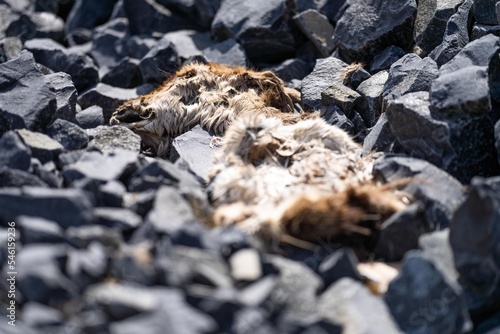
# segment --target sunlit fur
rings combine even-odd
[[[325,237],[356,234],[367,235],[378,228],[385,219],[406,205],[395,185],[379,185],[372,178],[372,158],[360,156],[361,147],[346,132],[335,126],[327,124],[314,113],[294,114],[294,103],[300,102],[300,95],[297,91],[285,88],[282,81],[269,71],[258,72],[238,67],[230,67],[214,64],[191,64],[181,69],[154,92],[126,103],[114,113],[110,123],[127,126],[141,136],[144,144],[160,157],[167,154],[172,139],[198,124],[217,135],[224,135],[221,148],[209,174],[208,187],[213,210],[207,210],[203,206],[193,205],[194,210],[202,221],[212,226],[235,225],[252,234],[284,240],[288,237],[310,241]]]
[[[271,71],[258,72],[239,67],[230,67],[212,63],[206,64],[194,63],[181,68],[160,87],[156,90],[144,96],[129,101],[118,108],[112,116],[110,123],[113,125],[118,124],[128,127],[140,135],[144,145],[148,147],[158,156],[165,156],[169,150],[172,139],[199,124],[205,129],[218,135],[222,135],[230,123],[237,117],[247,114],[253,114],[257,113],[267,116],[274,116],[282,118],[286,122],[293,122],[297,120],[297,116],[293,114],[294,102],[300,102],[300,95],[297,91],[285,87],[280,79]]]

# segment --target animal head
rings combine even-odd
[[[294,109],[294,103],[299,102],[301,96],[297,91],[285,87],[282,81],[271,71],[258,72],[238,67],[230,67],[212,63],[206,64],[195,63],[185,66],[178,71],[156,90],[146,95],[129,101],[120,106],[111,117],[110,123],[126,126],[141,136],[144,145],[150,148],[155,155],[163,156],[167,155],[172,139],[199,124],[204,128],[218,135],[222,135],[232,120],[239,115],[261,113],[268,116],[283,113],[291,113]]]

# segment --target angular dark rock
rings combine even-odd
[[[102,23],[108,20],[112,13],[116,0],[92,1],[76,0],[70,12],[66,21],[66,34],[72,34],[75,30],[83,28],[91,30]]]
[[[357,269],[358,260],[353,250],[349,248],[340,248],[321,261],[319,266],[317,272],[323,280],[325,289],[329,288],[335,282],[342,278],[347,277],[357,281],[363,281]]]
[[[214,44],[214,41],[212,40],[209,32],[201,32],[193,30],[179,30],[181,31],[176,31],[165,34],[161,39],[167,40],[173,44],[181,60],[184,61],[192,57],[201,55],[203,50],[210,46]]]
[[[78,290],[74,283],[65,276],[62,269],[67,259],[67,254],[68,248],[64,245],[46,245],[35,244],[23,247],[23,250],[17,254],[16,268],[18,273],[16,279],[16,286],[26,302],[32,301],[47,305],[67,302],[78,294]]]
[[[7,167],[27,171],[30,166],[31,155],[31,151],[23,142],[19,137],[15,131],[7,131],[0,139],[0,167]]]
[[[486,115],[463,115],[457,114],[451,115],[432,112],[430,108],[428,92],[418,92],[405,95],[397,99],[389,101],[387,108],[388,119],[392,130],[398,141],[411,156],[426,160],[445,170],[462,182],[468,183],[473,176],[478,175],[488,176],[498,174],[498,167],[496,153],[494,149],[494,134],[493,125]]]
[[[239,66],[248,66],[248,61],[245,52],[242,46],[238,43],[232,37],[226,40],[212,45],[203,50],[203,56],[210,62],[212,62],[230,65]]]
[[[471,11],[477,24],[497,25],[500,22],[498,22],[495,10],[496,2],[498,1],[492,0],[476,0],[472,6]]]
[[[458,52],[452,59],[439,68],[440,75],[452,73],[470,66],[488,66],[496,57],[497,59],[500,52],[500,38],[493,35],[489,35],[469,43]]]
[[[433,80],[438,77],[439,72],[438,71],[437,64],[431,59],[427,57],[422,60],[417,54],[407,54],[393,64],[390,69],[388,79],[384,86],[384,91],[383,96],[385,101],[400,97],[411,92],[428,91],[430,90]]]
[[[167,79],[169,75],[173,74],[178,69],[180,65],[176,49],[172,43],[166,39],[162,39],[155,44],[155,45],[141,60],[139,66],[144,82],[153,83],[161,83]]]
[[[399,47],[391,45],[375,56],[372,61],[370,67],[370,72],[373,73],[388,69],[392,66],[391,65],[401,58],[401,57],[405,55],[405,51]]]
[[[0,36],[4,34],[8,37],[17,37],[24,41],[35,38],[48,38],[57,41],[62,41],[64,37],[64,21],[53,13],[47,12],[18,12],[8,9],[6,12],[4,5],[1,11],[3,12],[3,16],[7,18],[6,22],[3,24],[3,28]]]
[[[128,22],[126,18],[118,18],[109,21],[95,29],[92,35],[92,45],[91,54],[100,68],[107,67],[111,68],[116,66],[126,54],[126,50],[120,48],[121,43],[125,40],[128,32]]]
[[[500,36],[500,26],[498,25],[490,25],[474,24],[472,29],[471,36],[471,40],[474,40],[479,39],[489,34],[492,34],[496,36]]]
[[[25,129],[15,131],[23,142],[31,151],[33,157],[39,159],[43,163],[57,159],[57,156],[65,149],[62,145],[48,136],[44,134],[30,131]]]
[[[313,68],[311,64],[299,58],[292,58],[294,59],[289,59],[283,62],[278,65],[268,68],[271,70],[281,79],[285,82],[291,83],[294,80],[301,80],[311,72]]]
[[[115,180],[111,180],[99,187],[99,191],[102,196],[103,206],[110,207],[122,207],[123,203],[123,198],[126,193],[126,189],[124,185],[120,182]]]
[[[7,187],[37,186],[40,187],[47,187],[48,185],[35,175],[22,170],[5,167],[0,167],[0,188]]]
[[[40,72],[37,67],[32,54],[27,51],[22,51],[18,58],[11,60],[0,65],[0,93],[2,97],[0,100],[0,135],[9,130],[26,128],[33,130],[44,131],[53,120],[57,105],[54,89],[50,83]]]
[[[446,25],[443,40],[440,45],[433,49],[429,55],[430,58],[434,59],[439,66],[440,66],[446,63],[456,55],[469,41],[469,33],[470,17],[469,12],[475,0],[464,0],[458,9],[456,13],[451,16]]]
[[[450,283],[437,267],[429,260],[414,253],[410,253],[405,258],[399,275],[389,286],[384,298],[394,318],[402,330],[406,333],[416,333],[420,331],[427,333],[450,333],[466,332],[471,326],[467,311],[465,299],[461,289],[456,283]]]
[[[155,32],[162,33],[184,29],[191,29],[197,24],[191,24],[172,12],[164,6],[153,0],[123,0],[123,8],[129,23],[130,32],[134,35],[146,34],[147,35],[153,35]]]
[[[222,2],[220,7],[212,23],[212,34],[218,40],[224,40],[230,38],[235,38],[243,46],[249,59],[254,62],[275,62],[282,61],[293,56],[295,49],[295,43],[291,28],[288,24],[287,19],[288,14],[285,1],[281,0],[260,0],[252,2],[251,4],[244,0],[227,0]]]
[[[335,82],[342,83],[343,79],[340,73],[344,68],[348,66],[347,64],[335,57],[330,57],[318,59],[313,71],[302,80],[302,102],[306,110],[319,110],[322,104],[321,99],[321,93]]]
[[[389,122],[387,118],[387,113],[382,113],[376,123],[365,138],[363,142],[363,155],[368,155],[375,151],[380,152],[393,152],[397,149],[398,145],[396,138],[392,132]]]
[[[87,146],[89,139],[86,131],[81,128],[75,124],[62,119],[57,119],[49,128],[46,133],[48,136],[57,141],[67,150],[75,150],[83,148]]]
[[[139,67],[139,60],[133,59],[126,57],[116,66],[114,67],[102,77],[101,82],[108,85],[116,87],[125,88],[131,88],[135,87],[140,86],[143,82],[142,76]]]
[[[157,41],[157,40],[148,35],[132,35],[127,37],[123,42],[122,46],[126,51],[128,57],[136,59],[141,59],[153,48]]]
[[[15,37],[5,37],[7,38],[0,39],[0,63],[1,63],[14,59],[18,57],[23,48],[23,46],[22,42],[19,38]]]
[[[50,161],[44,164],[42,164],[37,158],[33,158],[31,163],[32,173],[38,177],[51,188],[62,188],[63,180],[60,174],[54,161]]]
[[[469,66],[452,72],[445,72],[433,81],[430,93],[430,109],[435,112],[458,114],[485,114],[489,112],[491,108],[491,103],[487,69],[482,66]]]
[[[500,177],[487,178],[475,177],[471,183],[471,187],[466,199],[460,207],[456,210],[450,230],[450,241],[453,251],[454,263],[465,285],[469,289],[465,292],[470,296],[475,296],[477,302],[470,307],[473,315],[477,309],[490,310],[490,312],[499,307],[500,287],[499,283],[500,277],[500,256],[498,252],[498,243],[500,239],[499,227],[500,217]]]
[[[101,125],[104,125],[104,121],[103,110],[100,106],[92,105],[81,111],[76,113],[76,121],[78,125],[84,129],[96,128]]]
[[[361,83],[365,81],[371,77],[370,73],[362,67],[360,66],[356,66],[356,67],[353,71],[349,71],[347,76],[345,77],[343,81],[344,85],[345,85],[353,89],[357,89]]]
[[[143,312],[139,315],[121,321],[113,322],[110,327],[110,332],[119,334],[134,333],[143,330],[147,328],[150,334],[163,334],[167,327],[174,333],[206,333],[217,332],[217,326],[212,317],[203,313],[186,303],[185,298],[181,291],[167,288],[156,288],[150,290],[144,291],[144,289],[132,289],[132,291],[124,293],[123,296],[131,299],[136,300],[138,295],[149,301],[151,296],[156,303],[152,305],[155,307],[151,312]],[[117,293],[112,295],[122,296],[118,289]],[[111,298],[112,301],[117,298]]]
[[[221,4],[222,0],[158,0],[158,3],[165,5],[167,7],[172,7],[173,10],[177,10],[193,20],[199,25],[203,28],[209,29],[214,18]]]
[[[55,244],[64,242],[64,230],[56,223],[46,219],[36,217],[20,216],[17,222],[17,226],[20,232],[21,238],[19,239],[23,245],[39,243],[44,243]]]
[[[98,242],[113,249],[117,249],[123,243],[122,236],[121,232],[117,230],[104,227],[100,225],[86,225],[88,226],[73,227],[69,227],[66,231],[65,236],[68,243],[78,248],[85,248],[93,242]]]
[[[99,126],[97,127],[86,131],[90,138],[89,147],[94,147],[103,152],[108,152],[117,149],[121,149],[136,152],[140,152],[140,145],[141,141],[140,136],[136,134],[129,129],[121,126]]]
[[[428,223],[425,210],[423,203],[416,201],[403,210],[396,213],[387,219],[382,225],[374,252],[376,257],[388,262],[400,261],[407,251],[419,248],[419,237],[424,234],[434,230],[435,225]]]
[[[98,181],[125,180],[139,168],[140,164],[138,153],[121,149],[115,149],[115,150],[102,154],[98,152],[85,152],[76,163],[64,167],[63,172],[63,176],[68,184],[83,178],[87,178]]]
[[[38,217],[54,221],[64,228],[72,226],[80,226],[89,224],[93,222],[95,218],[91,211],[92,203],[88,195],[83,191],[75,189],[54,189],[35,187],[25,187],[21,189],[0,189],[0,202],[2,202],[2,206],[0,206],[0,219],[7,221],[15,221],[17,216],[24,215]]]
[[[109,255],[106,248],[101,243],[94,241],[89,244],[85,249],[72,249],[69,251],[66,266],[66,273],[73,283],[76,284],[80,291],[81,291],[88,286],[103,280],[107,274],[109,263]]]
[[[413,26],[417,11],[417,6],[415,0],[406,0],[402,3],[394,0],[389,1],[375,0],[363,0],[350,4],[338,22],[333,37],[333,42],[339,49],[341,56],[349,62],[358,61],[369,62],[374,55],[380,52],[390,45],[394,45],[400,47],[405,50],[409,48],[413,40]],[[374,30],[372,27],[378,27]]]
[[[276,312],[282,311],[299,323],[305,324],[316,318],[318,306],[317,292],[321,290],[323,286],[321,278],[308,267],[304,264],[300,262],[296,262],[286,258],[274,255],[264,255],[264,263],[272,264],[279,272],[276,288],[272,292],[268,300],[275,301],[275,308]],[[287,298],[278,297],[285,294]]]
[[[71,76],[69,74],[62,72],[57,72],[57,73],[46,75],[46,79],[51,83],[54,88],[56,95],[57,105],[57,109],[54,117],[57,119],[63,119],[71,122],[75,122],[76,120],[75,116],[76,112],[76,103],[78,95]]]
[[[367,127],[373,126],[382,112],[383,95],[385,83],[387,82],[389,75],[388,71],[381,71],[360,83],[356,90],[361,96],[360,105],[358,109]]]
[[[373,172],[376,179],[380,179],[386,182],[392,182],[400,179],[411,178],[409,184],[402,190],[414,197],[414,199],[423,203],[425,208],[427,221],[430,227],[437,230],[444,229],[450,225],[453,215],[456,210],[465,198],[464,192],[464,188],[461,183],[447,173],[426,161],[412,158],[402,157],[391,157],[379,159],[375,162]]]
[[[97,223],[108,227],[117,229],[125,232],[133,230],[139,226],[142,222],[142,218],[134,212],[132,210],[120,208],[107,208],[96,208],[94,211],[95,216],[97,217]]]
[[[198,177],[203,180],[207,180],[208,175],[208,171],[212,165],[214,155],[217,150],[210,146],[212,136],[199,126],[197,126],[183,135],[176,137],[173,142],[173,147],[181,160],[182,158],[188,165],[190,170]]]
[[[33,53],[36,61],[41,64],[44,65],[57,72],[65,72],[71,75],[72,79],[77,90],[82,91],[91,86],[97,83],[99,79],[97,69],[93,61],[90,57],[70,52],[60,44],[50,39],[33,39],[25,42],[25,48]]]
[[[455,14],[457,7],[463,3],[463,0],[450,0],[435,2],[431,0],[425,0],[419,2],[416,20],[415,22],[414,39],[417,45],[423,52],[426,55],[438,46],[443,40],[445,34],[447,23],[453,14]]]
[[[304,34],[313,44],[316,48],[318,53],[321,57],[328,57],[333,52],[334,46],[332,39],[332,36],[334,32],[334,28],[324,15],[313,9],[309,9],[298,14],[293,17],[294,22],[298,25],[300,29]]]
[[[338,106],[334,105],[329,105],[331,106],[326,106],[321,108],[320,115],[328,124],[337,126],[352,135],[355,135],[354,125],[351,121]]]
[[[400,333],[400,330],[391,317],[389,310],[381,298],[375,296],[364,286],[360,283],[350,278],[341,278],[320,295],[318,303],[318,311],[321,317],[331,323],[343,326],[357,333],[368,333],[374,328],[383,333]]]
[[[111,116],[118,106],[131,99],[139,97],[139,95],[135,89],[117,88],[100,82],[99,84],[84,92],[79,96],[77,101],[83,109],[96,105],[102,108],[105,123],[109,123]]]
[[[335,83],[335,82],[321,93],[321,99],[323,106],[334,105],[340,107],[344,114],[349,117],[354,109],[357,105],[361,99],[361,95],[355,91],[348,87],[340,83]]]
[[[56,309],[40,303],[34,302],[28,302],[23,306],[22,311],[22,321],[33,328],[37,328],[41,330],[45,330],[49,331],[53,328],[59,325],[62,325],[64,321],[64,314],[60,311]]]
[[[152,208],[154,203],[155,198],[156,190],[149,190],[149,191],[130,193],[125,194],[123,201],[123,207],[131,209],[142,217],[145,217]]]

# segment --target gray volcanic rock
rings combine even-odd
[[[18,187],[27,186],[48,187],[48,185],[35,175],[22,170],[14,169],[6,167],[0,167],[0,188],[9,187]]]
[[[0,218],[5,221],[15,221],[18,216],[25,215],[43,218],[54,221],[60,226],[64,228],[75,226],[87,225],[93,222],[95,218],[91,211],[92,203],[86,192],[75,189],[55,189],[35,187],[26,187],[19,189],[0,189],[0,202],[3,204],[0,207]]]
[[[3,18],[2,26],[0,29],[0,38],[7,37],[17,37],[23,41],[35,38],[49,38],[62,43],[64,36],[64,21],[53,13],[47,12],[20,11],[14,10],[3,5],[0,5],[0,11]]]
[[[388,79],[384,86],[384,91],[383,96],[385,101],[397,98],[411,92],[428,91],[430,90],[433,80],[438,77],[439,72],[438,71],[437,64],[431,59],[427,57],[422,59],[417,55],[411,53],[404,56],[393,64],[390,69]]]
[[[500,216],[500,177],[495,177],[487,179],[476,177],[472,179],[470,191],[467,198],[456,212],[453,218],[453,223],[450,228],[450,241],[454,257],[454,263],[464,283],[468,288],[468,294],[477,301],[471,308],[476,309],[483,307],[493,309],[497,308],[500,295],[500,256],[498,252],[498,245],[500,238],[499,228]]]
[[[137,214],[130,209],[118,208],[112,208],[103,207],[94,209],[94,214],[96,215],[98,224],[102,225],[122,231],[130,231],[136,229],[142,222],[142,218]]]
[[[329,105],[321,108],[320,117],[325,120],[328,124],[337,126],[352,135],[354,135],[354,125],[352,121],[345,115],[341,108],[335,105]]]
[[[31,53],[27,51],[22,51],[18,58],[4,63],[0,65],[0,135],[9,130],[25,128],[32,130],[44,131],[54,118],[54,114],[57,108],[57,103],[54,88],[38,69]]]
[[[88,145],[89,139],[87,133],[81,128],[75,124],[61,119],[57,119],[50,127],[47,131],[46,134],[53,139],[59,142],[65,149],[70,150],[75,150],[83,148]]]
[[[167,77],[175,72],[179,68],[180,64],[175,47],[168,39],[164,38],[157,42],[153,48],[140,60],[139,68],[144,82],[155,83],[162,83]]]
[[[496,25],[499,23],[496,15],[495,8],[497,1],[493,0],[476,0],[472,6],[471,11],[477,24],[483,24]]]
[[[90,138],[89,147],[95,147],[104,152],[108,152],[117,149],[122,149],[135,152],[139,152],[141,140],[139,135],[136,134],[131,130],[125,127],[119,126],[99,126],[97,127],[86,131]]]
[[[165,34],[161,39],[167,40],[172,43],[176,50],[182,62],[192,57],[196,56],[201,55],[203,50],[210,46],[214,44],[214,41],[212,40],[209,32],[201,32],[193,30],[180,30]]]
[[[394,182],[401,179],[411,177],[411,182],[402,190],[412,196],[417,200],[422,202],[425,208],[427,221],[432,230],[436,230],[447,228],[451,222],[454,213],[465,199],[464,188],[460,182],[445,172],[434,165],[426,161],[407,157],[390,157],[388,158],[382,158],[376,161],[373,173],[376,179],[380,179],[384,182]]]
[[[458,9],[456,13],[451,16],[446,25],[443,40],[440,45],[433,49],[429,55],[430,58],[434,59],[439,66],[440,66],[446,63],[456,55],[469,41],[469,35],[468,31],[469,23],[469,12],[475,0],[464,0]]]
[[[323,260],[320,263],[317,271],[323,280],[325,289],[329,288],[334,283],[342,278],[347,277],[357,281],[363,281],[357,269],[358,260],[353,250],[349,248],[340,248],[332,253]]]
[[[400,59],[401,57],[405,55],[405,51],[399,47],[391,45],[375,56],[372,61],[370,67],[370,71],[373,73],[383,70],[389,69],[393,63]]]
[[[17,58],[19,54],[22,50],[23,48],[23,44],[22,42],[19,38],[15,37],[7,37],[0,40],[0,63],[1,63]]]
[[[323,106],[335,105],[341,108],[343,112],[346,116],[350,116],[352,112],[356,107],[361,99],[361,95],[355,91],[346,86],[341,83],[334,82],[333,84],[322,92],[321,93],[321,98]]]
[[[63,171],[63,175],[67,183],[70,184],[75,181],[84,178],[100,181],[121,180],[125,180],[138,169],[140,165],[138,153],[121,149],[116,149],[104,155],[98,152],[85,152],[77,162],[64,167]]]
[[[377,119],[382,114],[382,108],[384,87],[388,79],[389,75],[388,71],[381,71],[360,83],[356,90],[361,96],[360,105],[358,109],[367,127],[370,127],[374,125]]]
[[[64,314],[60,311],[55,308],[50,307],[37,302],[28,302],[23,306],[22,311],[22,318],[24,322],[34,328],[37,328],[41,330],[49,331],[53,328],[64,324]]]
[[[16,265],[18,273],[16,279],[16,284],[25,301],[32,301],[47,305],[67,302],[78,294],[78,290],[75,284],[64,274],[63,265],[66,261],[68,248],[64,245],[41,245],[35,244],[24,247],[17,255]]]
[[[109,266],[109,260],[110,256],[107,248],[99,242],[95,241],[89,244],[85,249],[71,249],[68,254],[68,259],[66,265],[66,273],[73,283],[78,286],[79,290],[81,291],[88,287],[89,285],[97,283],[103,280],[108,272]]]
[[[349,65],[334,57],[318,59],[313,71],[302,80],[302,87],[301,92],[302,102],[306,110],[318,110],[322,107],[321,93],[335,82],[342,83],[343,81],[340,72]]]
[[[85,109],[80,111],[81,112],[76,113],[76,121],[78,125],[84,129],[88,129],[97,127],[105,124],[103,114],[103,110],[100,106],[92,105]]]
[[[34,132],[24,129],[18,130],[16,132],[25,145],[30,148],[33,157],[39,159],[43,163],[50,161],[54,161],[58,156],[64,149],[62,145],[48,136],[42,133]]]
[[[126,18],[118,18],[109,21],[106,23],[96,28],[92,35],[91,54],[100,68],[110,67],[111,68],[116,66],[120,62],[122,58],[126,56],[126,51],[121,46],[127,35],[129,26]]]
[[[332,52],[334,48],[332,37],[334,32],[334,28],[325,16],[317,11],[312,9],[309,9],[294,16],[293,19],[307,38],[313,43],[321,57],[328,57]]]
[[[27,171],[30,167],[31,154],[31,150],[26,146],[18,135],[15,131],[7,131],[0,139],[0,168],[5,167]]]
[[[374,55],[380,52],[390,45],[398,46],[405,50],[409,48],[413,40],[413,26],[417,11],[417,6],[415,0],[407,0],[403,1],[397,0],[384,1],[380,0],[363,0],[351,3],[338,22],[333,37],[333,42],[339,49],[341,56],[349,62],[356,61],[370,61]],[[377,26],[377,30],[372,28]]]
[[[190,171],[191,171],[202,180],[208,180],[208,172],[212,164],[215,152],[218,151],[214,148],[210,147],[212,136],[206,131],[199,126],[196,127],[185,133],[175,138],[173,142],[173,147],[180,158],[188,164]]]
[[[217,12],[220,7],[222,0],[158,0],[157,2],[175,10],[179,11],[188,17],[192,18],[197,24],[206,29],[209,29],[214,18]]]
[[[247,66],[248,62],[245,51],[241,45],[237,43],[235,39],[231,38],[212,45],[203,50],[203,56],[210,62],[220,63],[229,65],[242,66]]]
[[[75,30],[84,28],[85,29],[91,30],[107,20],[111,16],[116,0],[96,0],[92,1],[84,0],[76,0],[70,12],[66,21],[66,34],[71,35]]]
[[[419,1],[417,16],[415,22],[414,39],[416,43],[422,50],[424,54],[428,54],[442,42],[445,34],[447,23],[451,16],[456,13],[456,8],[464,2],[464,0],[448,0],[435,2],[431,0]]]
[[[469,114],[463,115],[457,114],[451,115],[431,112],[428,92],[409,93],[395,100],[390,100],[387,106],[388,119],[394,134],[400,143],[411,156],[424,159],[447,171],[461,181],[467,183],[474,175],[495,175],[498,169],[496,154],[494,147],[494,135],[493,126],[487,116],[483,114],[476,116]]]
[[[191,24],[169,10],[158,2],[153,0],[123,0],[123,8],[129,23],[130,31],[133,35],[138,35],[142,34],[151,35],[156,32],[159,33],[165,33],[178,30],[192,28],[197,24]]]
[[[284,0],[257,0],[250,3],[244,0],[223,0],[219,9],[212,23],[212,33],[215,38],[219,40],[224,40],[230,38],[235,38],[243,46],[249,59],[256,62],[272,62],[281,61],[294,54],[295,48],[295,43],[291,28],[288,24],[287,19],[289,14]]]
[[[125,57],[120,63],[111,69],[102,77],[101,82],[108,85],[116,87],[125,88],[131,88],[139,86],[143,83],[143,80],[139,65],[140,61],[136,59]]]
[[[64,242],[64,230],[55,222],[45,219],[36,217],[20,216],[18,219],[18,226],[21,236],[20,240],[23,245],[28,244],[47,243],[51,244]]]
[[[362,153],[364,156],[376,151],[379,152],[389,152],[393,153],[397,152],[400,145],[392,132],[389,122],[387,118],[387,113],[382,113],[374,126],[370,130],[363,142],[363,149]]]
[[[292,58],[294,59],[289,59],[285,61],[278,65],[274,66],[270,68],[277,76],[285,82],[291,82],[294,80],[301,80],[311,72],[313,68],[311,64],[299,58]]]
[[[489,112],[491,108],[490,94],[487,69],[481,66],[470,66],[451,72],[445,72],[438,77],[432,84],[430,99],[431,104],[430,107],[432,111],[445,113],[462,114],[485,114]]]
[[[394,318],[401,329],[406,333],[416,333],[420,332],[440,334],[445,333],[455,333],[466,332],[471,326],[463,293],[456,282],[450,283],[447,278],[436,265],[426,258],[411,252],[405,259],[399,275],[389,286],[384,298]],[[428,312],[420,312],[424,309]]]
[[[64,48],[65,47],[51,39],[33,39],[25,42],[25,48],[32,52],[37,62],[44,65],[57,72],[65,72],[71,75],[75,86],[78,91],[81,91],[97,83],[99,79],[97,69],[93,61],[90,57],[73,53]]]
[[[472,29],[471,36],[471,40],[474,40],[479,39],[489,34],[492,34],[496,36],[500,36],[500,26],[498,25],[490,25],[474,24]]]
[[[379,331],[385,333],[400,333],[400,330],[391,317],[388,308],[380,297],[375,296],[364,286],[360,283],[350,278],[342,278],[325,291],[319,298],[318,307],[321,317],[332,323],[342,325],[344,329],[349,328],[354,333],[369,333],[375,328]]]
[[[118,106],[131,99],[136,98],[139,96],[136,89],[130,88],[130,89],[114,87],[103,83],[99,83],[79,96],[77,100],[79,105],[84,109],[96,105],[102,108],[105,123],[109,123],[111,116]]]
[[[45,76],[47,80],[51,83],[54,88],[56,95],[57,105],[57,109],[54,117],[57,119],[61,119],[66,120],[71,122],[75,122],[76,120],[75,116],[76,112],[76,103],[78,94],[73,82],[72,78],[69,74],[62,72],[57,72],[59,73],[49,74]]]

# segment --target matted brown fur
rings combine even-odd
[[[181,69],[154,92],[125,103],[112,116],[111,123],[127,126],[141,136],[144,143],[160,156],[167,154],[172,139],[199,124],[206,129],[218,135],[224,135],[221,148],[209,176],[209,187],[214,210],[207,219],[205,209],[202,220],[213,226],[236,225],[252,234],[284,240],[286,236],[311,241],[325,237],[354,234],[367,235],[393,213],[405,207],[404,198],[397,191],[396,186],[376,184],[372,176],[372,158],[360,156],[361,147],[345,132],[336,126],[328,125],[314,113],[294,114],[294,103],[300,101],[300,95],[296,90],[287,89],[279,78],[270,71],[258,72],[238,67],[231,67],[215,64],[191,64]]]
[[[240,67],[232,67],[211,63],[207,64],[193,63],[182,68],[173,75],[161,86],[151,93],[129,101],[118,108],[111,117],[110,124],[118,124],[128,127],[141,136],[143,143],[152,150],[153,155],[164,156],[168,153],[172,139],[199,124],[205,129],[221,136],[233,119],[242,115],[258,113],[267,116],[279,117],[286,122],[295,122],[304,116],[293,115],[294,103],[300,102],[300,93],[284,86],[283,82],[271,71],[258,72]]]

